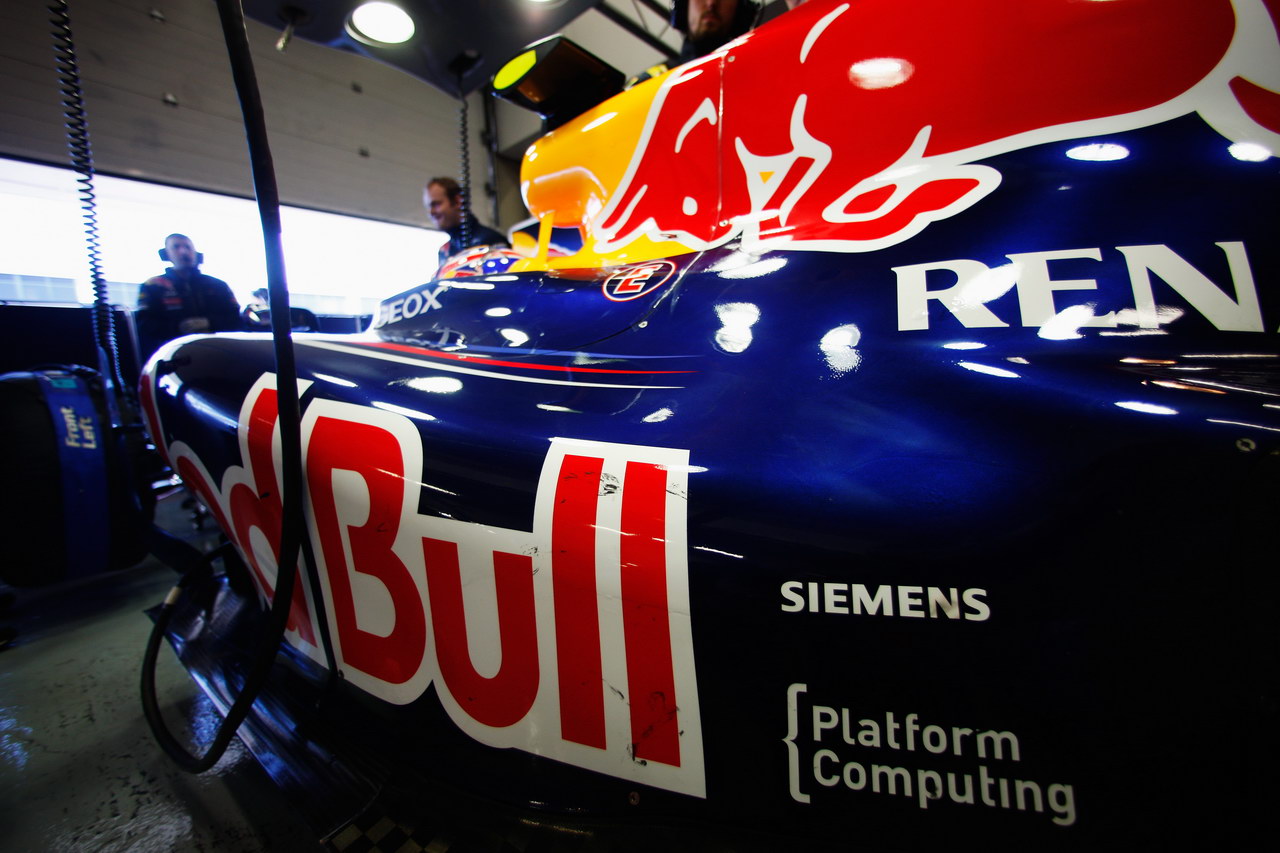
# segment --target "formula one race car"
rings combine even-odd
[[[1280,207],[1280,8],[1271,0],[970,3],[812,0],[722,48],[565,119],[526,153],[521,180],[540,238],[527,254],[475,251],[447,265],[441,278],[386,300],[365,334],[297,337],[306,529],[281,657],[243,735],[275,777],[301,783],[317,803],[337,790],[398,791],[401,806],[446,789],[548,822],[729,828],[874,849],[1069,849],[1240,846],[1261,832],[1277,795],[1276,573],[1269,554],[1280,437]],[[266,335],[186,337],[160,350],[141,388],[152,436],[224,530],[244,566],[190,587],[166,629],[184,663],[223,708],[240,686],[246,646],[275,590],[282,514],[277,380]],[[519,90],[548,52],[543,45],[497,75],[496,88]],[[575,228],[582,247],[554,254],[552,229]]]

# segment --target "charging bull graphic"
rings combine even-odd
[[[1002,174],[980,160],[1028,146],[1138,128],[1196,113],[1231,141],[1250,141],[1280,151],[1280,54],[1276,30],[1280,0],[1116,0],[1107,3],[1052,0],[917,3],[908,14],[893,0],[812,1],[770,25],[670,74],[656,95],[632,161],[608,203],[589,226],[600,253],[615,251],[641,236],[678,241],[692,249],[708,249],[741,235],[746,250],[797,249],[860,252],[896,244],[977,203],[1000,185]],[[701,167],[719,161],[719,174]]]

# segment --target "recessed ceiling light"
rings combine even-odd
[[[370,2],[362,5],[353,11],[348,23],[348,31],[356,38],[368,44],[381,45],[401,44],[409,40],[416,31],[413,19],[400,7],[388,2]]]

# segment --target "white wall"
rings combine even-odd
[[[248,29],[265,107],[282,200],[286,203],[416,225],[427,225],[420,189],[427,176],[458,173],[457,102],[425,83],[367,58],[295,40],[283,55],[273,49],[278,34],[251,20]],[[209,0],[71,0],[71,12],[97,168],[103,171],[244,196],[252,195],[243,130],[214,3]],[[0,153],[61,164],[67,159],[48,14],[42,1],[0,1]],[[473,179],[481,187],[486,171],[479,135],[483,122],[478,95],[472,97]],[[475,209],[485,211],[487,202],[477,193]],[[163,13],[164,22],[152,19],[152,8]],[[164,103],[170,94],[177,105]]]
[[[278,33],[252,20],[247,27],[264,101],[282,201],[294,205],[421,226],[430,225],[421,204],[421,187],[427,176],[458,173],[458,101],[404,73],[361,56],[294,40],[284,55],[273,49]],[[70,0],[96,164],[105,172],[248,197],[252,192],[241,120],[213,0]],[[0,154],[65,165],[67,157],[48,14],[41,0],[0,0]],[[591,9],[564,29],[568,36],[630,76],[660,60],[662,55]],[[499,105],[498,147],[516,160],[540,129],[540,119],[520,110]],[[471,96],[473,206],[483,221],[492,220],[491,205],[481,189],[490,177],[480,136],[484,121],[480,95]],[[527,217],[518,195],[518,168],[511,162],[499,162],[496,187],[501,211],[497,225],[504,228]],[[674,48],[680,37],[646,7],[626,0],[608,0],[616,10],[637,20]]]
[[[102,271],[115,304],[134,305],[140,283],[167,267],[156,255],[165,235],[173,231],[189,234],[207,258],[202,271],[227,281],[242,306],[251,301],[253,291],[266,285],[265,256],[256,204],[250,200],[102,175],[96,181]],[[282,209],[282,234],[291,303],[323,314],[371,314],[380,299],[427,281],[436,266],[436,254],[443,237],[438,231],[286,206]],[[74,172],[69,170],[0,158],[0,299],[90,302],[93,294]],[[62,282],[56,293],[50,292],[50,279]]]

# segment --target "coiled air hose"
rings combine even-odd
[[[459,74],[459,92],[460,102],[459,117],[460,137],[459,141],[460,163],[460,182],[463,206],[460,229],[460,237],[461,249],[469,248],[471,244],[471,193],[468,106],[467,94],[462,90],[462,80]]]
[[[131,387],[122,381],[114,320],[110,307],[108,290],[102,270],[94,179],[95,171],[67,0],[54,0],[47,8],[50,13],[57,73],[72,168],[77,173],[93,296],[91,316],[94,340],[99,353],[98,370],[109,378],[108,400],[115,421],[116,394],[128,394]]]
[[[277,381],[278,423],[281,434],[282,474],[282,524],[276,584],[271,605],[245,679],[206,753],[200,757],[192,756],[165,727],[155,695],[154,672],[158,652],[176,604],[183,590],[194,578],[211,570],[213,554],[202,564],[202,571],[186,573],[159,608],[143,660],[142,695],[144,714],[162,749],[182,768],[193,773],[203,772],[216,764],[265,685],[283,638],[292,601],[303,532],[300,414],[297,374],[292,344],[289,302],[282,245],[279,196],[268,142],[265,119],[239,0],[217,0],[219,15],[244,122],[255,191],[263,231]],[[320,625],[328,648],[327,625]]]

